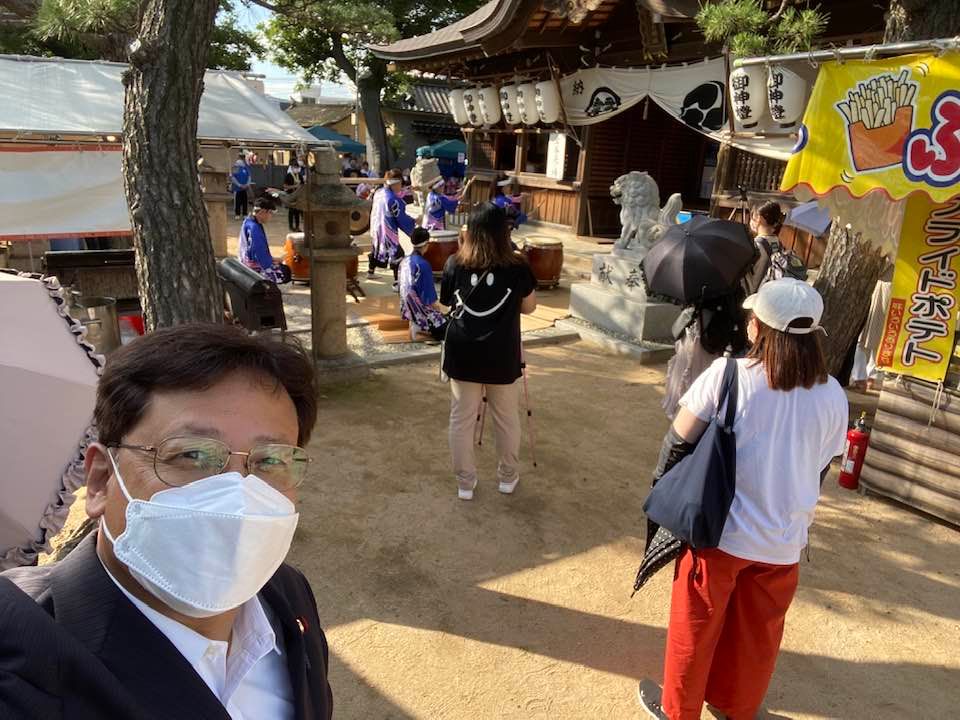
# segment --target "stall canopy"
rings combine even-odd
[[[944,379],[953,345],[956,326],[958,279],[960,272],[960,52],[937,52],[868,60],[823,63],[804,116],[799,141],[784,174],[782,190],[794,192],[802,201],[813,198],[895,259],[892,298],[876,363],[897,373],[939,383]]]
[[[121,135],[124,91],[121,76],[128,66],[120,63],[39,58],[19,56],[0,56],[0,132],[34,133],[48,135],[70,135],[117,136]],[[258,93],[235,72],[208,70],[205,75],[198,122],[198,139],[250,143],[290,144],[313,143],[314,138],[265,97]]]
[[[123,189],[120,146],[116,142],[121,136],[124,91],[121,76],[128,66],[116,63],[9,56],[0,56],[0,134],[10,141],[0,140],[0,212],[6,218],[0,228],[0,239],[7,240],[129,234],[130,224]],[[199,113],[198,140],[217,144],[287,146],[316,143],[316,139],[246,83],[238,73],[207,70]]]
[[[362,155],[366,153],[366,146],[348,137],[321,125],[316,125],[308,129],[311,136],[317,140],[329,142],[333,145],[338,152]]]
[[[428,145],[419,147],[416,152],[417,157],[444,159],[458,162],[466,156],[466,145],[462,140],[450,139],[441,141],[432,145]]]

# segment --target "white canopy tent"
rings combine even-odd
[[[0,134],[6,141],[0,139],[0,212],[6,218],[0,231],[0,240],[129,234],[130,225],[123,189],[119,146],[114,143],[121,137],[124,91],[122,76],[127,64],[0,55]],[[206,72],[198,119],[198,142],[225,145],[297,146],[318,144],[316,139],[234,72],[210,70]]]

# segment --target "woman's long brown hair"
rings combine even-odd
[[[491,203],[485,203],[472,213],[468,221],[467,232],[463,238],[456,256],[458,264],[467,269],[485,271],[493,268],[520,264],[526,261],[523,256],[513,250],[510,239],[510,230],[505,210]]]
[[[788,391],[800,387],[808,389],[827,381],[828,375],[818,330],[807,334],[792,334],[775,330],[757,319],[759,333],[747,357],[763,365],[770,389]],[[796,320],[790,325],[794,327],[810,327],[810,320]]]

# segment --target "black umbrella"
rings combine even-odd
[[[758,250],[746,227],[736,222],[696,216],[687,222],[669,227],[662,237],[651,248],[640,266],[648,294],[684,305],[695,303],[729,293],[753,265],[758,254]]]

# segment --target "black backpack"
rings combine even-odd
[[[780,279],[786,277],[806,281],[808,276],[808,269],[803,261],[791,250],[786,249],[778,241],[775,245],[764,237],[759,237],[758,241],[770,259],[770,266],[763,282]]]

